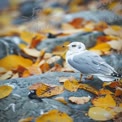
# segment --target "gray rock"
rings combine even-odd
[[[25,44],[27,44],[25,42],[20,39],[21,38],[14,36],[16,37],[8,37],[0,38],[0,59],[8,55],[13,54],[18,54],[16,55],[20,54],[20,50],[18,46],[18,44],[22,43]]]
[[[96,22],[103,21],[104,21],[109,24],[117,24],[121,25],[122,23],[122,16],[117,15],[111,11],[105,10],[98,10],[94,11],[84,11],[71,14],[66,15],[63,20],[65,22],[71,21],[75,18],[83,18],[87,20],[92,20]]]
[[[23,78],[12,79],[8,80],[0,81],[0,85],[7,84],[13,85],[15,87],[12,93],[7,97],[3,99],[0,99],[0,122],[17,122],[19,119],[24,118],[31,116],[37,117],[38,116],[41,114],[53,109],[57,109],[61,111],[65,112],[69,115],[74,119],[74,122],[93,122],[93,120],[89,119],[85,114],[88,110],[91,105],[91,102],[89,102],[83,105],[80,105],[74,104],[68,100],[69,97],[74,96],[82,97],[83,96],[88,96],[94,97],[94,94],[91,93],[87,91],[80,89],[76,92],[70,92],[66,90],[61,94],[48,98],[43,98],[42,101],[39,101],[39,99],[29,99],[28,96],[29,91],[28,88],[31,85],[38,82],[46,83],[48,84],[61,85],[59,82],[59,78],[62,77],[68,77],[72,76],[79,80],[80,76],[80,73],[53,72],[49,72],[44,74],[32,76],[31,77]],[[122,56],[122,55],[116,54],[112,54],[114,55],[103,57],[111,66],[113,63],[113,67],[119,68],[122,69],[122,61],[120,61],[120,59]],[[83,82],[84,82],[96,88],[96,89],[100,89],[102,86],[103,82],[96,78],[92,81],[86,80],[85,81],[83,76]],[[67,102],[67,105],[63,105],[65,104],[59,102],[54,99],[56,97],[62,97],[60,96],[64,97]],[[15,110],[14,108],[15,105]],[[12,107],[13,105],[13,109]]]
[[[103,35],[103,33],[95,31],[96,32],[83,33],[83,32],[75,34],[68,36],[58,38],[50,39],[46,39],[42,41],[41,42],[41,43],[37,45],[37,49],[40,50],[46,48],[47,50],[45,51],[50,52],[55,48],[55,46],[62,44],[67,41],[72,42],[77,41],[82,42],[87,46],[85,47],[89,48],[95,45],[96,43],[96,38],[102,35]]]

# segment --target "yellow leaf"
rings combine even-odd
[[[32,122],[33,118],[34,117],[29,117],[27,118],[21,119],[17,122]]]
[[[33,38],[36,34],[30,32],[24,31],[23,30],[20,34],[20,38],[24,41],[28,43],[30,43],[31,42]]]
[[[73,122],[73,119],[70,117],[65,113],[58,110],[52,110],[44,114],[43,115],[36,118],[36,122]]]
[[[9,96],[13,89],[12,87],[7,85],[2,85],[4,86],[0,86],[0,99],[4,98],[8,96]]]
[[[104,108],[115,107],[116,105],[116,103],[112,96],[109,94],[108,93],[105,97],[101,97],[93,99],[92,102],[94,106],[96,106]]]
[[[9,55],[0,60],[0,67],[4,67],[6,69],[10,70],[14,68],[17,68],[20,64],[20,66],[27,67],[32,65],[32,61],[28,59],[24,58],[20,56],[14,55]]]
[[[89,96],[87,97],[69,97],[69,100],[77,104],[84,104],[88,102],[90,102],[88,101],[92,98]]]
[[[102,44],[99,44],[89,49],[89,50],[94,51],[101,51],[102,54],[103,52],[103,54],[108,52],[109,50],[110,52],[111,46],[109,44],[105,43],[100,43]]]
[[[74,80],[72,81],[68,80],[64,82],[64,87],[67,91],[68,90],[72,92],[76,92],[79,87],[79,85],[78,81]]]
[[[47,89],[43,90],[44,89],[39,87],[38,89],[37,87],[36,94],[39,98],[40,97],[49,97],[60,94],[63,92],[64,92],[64,87],[62,86],[54,86],[56,87],[51,87]]]
[[[110,112],[105,109],[98,107],[94,107],[90,108],[88,112],[88,116],[94,120],[99,121],[106,121],[111,119],[114,118],[114,117],[111,112]]]
[[[64,98],[65,97],[57,97],[54,99],[64,104],[68,104],[67,103]]]
[[[112,94],[114,93],[109,90],[105,89],[100,89],[99,92],[100,95]]]
[[[99,93],[99,91],[91,86],[87,84],[80,84],[79,87],[80,88],[90,92],[96,95],[100,94]]]

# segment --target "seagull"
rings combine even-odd
[[[109,82],[111,81],[115,81],[121,77],[122,77],[122,75],[118,74],[113,67],[106,63],[105,60],[96,53],[92,52],[87,50],[84,44],[80,42],[73,42],[68,45],[66,46],[68,46],[68,50],[66,54],[66,62],[71,68],[77,72],[80,72],[81,74],[96,76],[103,81]]]

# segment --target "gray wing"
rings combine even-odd
[[[81,72],[81,73],[88,74],[97,74],[110,75],[114,72],[116,72],[113,67],[112,67],[105,62],[100,56],[92,52],[86,51],[86,52],[79,54],[76,55],[71,58],[68,59],[68,63],[74,68]]]

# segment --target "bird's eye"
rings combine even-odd
[[[78,46],[79,50],[81,47],[82,46]]]
[[[72,47],[76,47],[76,45],[72,45]]]

